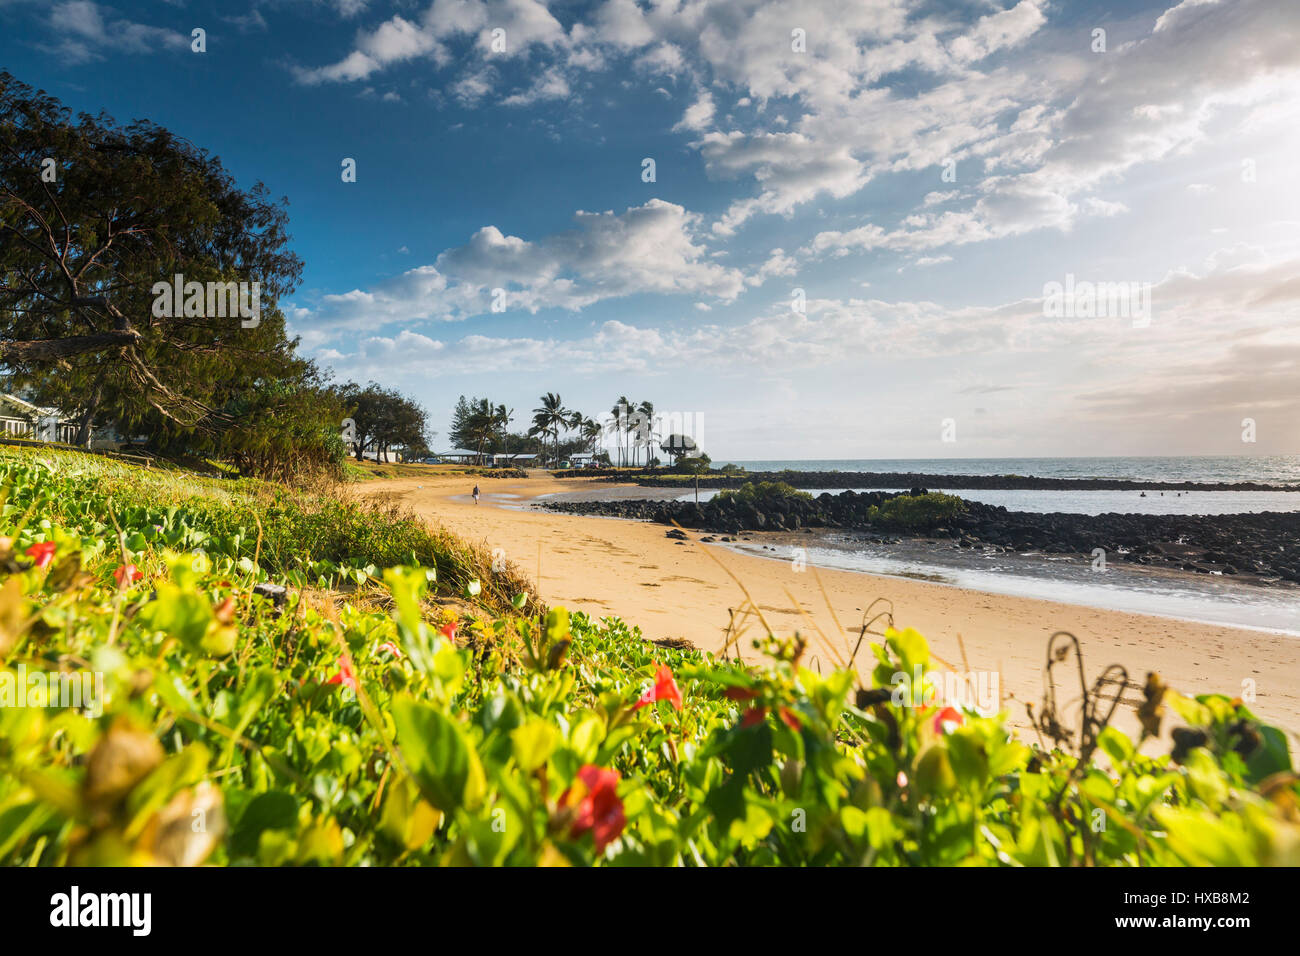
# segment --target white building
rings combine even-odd
[[[77,438],[78,423],[62,415],[55,409],[38,407],[12,394],[0,393],[0,438],[73,443]]]

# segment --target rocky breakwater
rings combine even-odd
[[[849,489],[936,487],[952,490],[1092,490],[1133,491],[1291,491],[1300,494],[1300,484],[1272,484],[1248,481],[1238,482],[1161,481],[1102,478],[1060,478],[1014,475],[946,475],[921,473],[810,471],[751,472],[728,474],[715,471],[699,477],[699,488],[739,488],[748,483],[781,482],[797,488],[812,489]],[[634,483],[647,487],[670,487],[690,491],[695,485],[695,478],[672,473],[632,473],[611,469],[583,469],[553,473],[558,478],[582,478]]]
[[[902,493],[846,491],[838,494],[769,496],[757,500],[721,495],[703,503],[643,500],[550,503],[548,510],[653,521],[718,534],[735,535],[745,531],[798,531],[803,529],[834,528],[865,532],[881,543],[903,538],[948,540],[958,547],[1079,555],[1093,561],[1099,548],[1107,561],[1228,575],[1245,574],[1300,583],[1300,513],[1268,513],[1191,516],[1182,515],[1029,513],[963,500],[954,513],[944,513],[944,508],[906,508],[927,492],[921,487]]]

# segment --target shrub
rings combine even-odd
[[[733,501],[737,504],[753,505],[761,510],[778,502],[788,502],[792,501],[811,502],[813,497],[808,493],[797,489],[783,482],[747,482],[738,489],[720,491],[716,498],[723,501]]]
[[[889,499],[878,506],[871,506],[867,513],[867,522],[891,528],[910,531],[931,529],[955,517],[963,511],[964,503],[960,497],[934,492],[929,492],[918,495],[899,495]]]

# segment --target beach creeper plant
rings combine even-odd
[[[799,636],[766,639],[761,667],[651,644],[621,620],[540,608],[523,590],[498,611],[465,602],[452,612],[430,599],[443,586],[440,569],[395,561],[357,581],[267,568],[266,539],[232,533],[226,509],[241,506],[212,488],[159,512],[150,481],[109,463],[93,482],[114,499],[95,498],[66,462],[0,456],[5,501],[0,510],[0,865],[236,864],[293,865],[1248,865],[1300,863],[1300,792],[1283,736],[1226,696],[1164,697],[1185,722],[1172,750],[1148,739],[1144,754],[1118,729],[1103,730],[1093,762],[1029,746],[1012,736],[1001,715],[894,705],[888,682],[896,672],[930,674],[939,668],[920,633],[891,629],[872,651],[877,666],[865,680],[846,670],[820,675],[804,665]],[[94,671],[104,676],[102,708],[15,703],[4,695],[19,667],[54,672]],[[311,525],[298,525],[302,540],[277,539],[274,560],[312,561]],[[208,546],[209,562],[192,560],[198,546]]]

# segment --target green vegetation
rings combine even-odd
[[[752,505],[761,510],[778,502],[789,501],[812,501],[812,496],[807,492],[799,490],[783,482],[747,482],[739,488],[720,491],[716,497],[721,500],[731,499],[738,504]]]
[[[1240,702],[1216,695],[1190,700],[1155,684],[1141,713],[1154,734],[1167,704],[1186,721],[1173,755],[1143,756],[1130,738],[1108,726],[1097,739],[1104,766],[1020,744],[1002,721],[947,706],[908,706],[889,688],[899,674],[943,676],[919,633],[889,631],[866,687],[848,669],[822,675],[804,666],[802,641],[769,638],[758,647],[770,664],[756,667],[651,645],[621,621],[539,608],[517,579],[489,586],[490,571],[453,589],[497,605],[454,617],[429,597],[474,568],[475,556],[395,513],[364,513],[321,492],[291,496],[270,486],[135,469],[78,454],[0,455],[0,661],[0,865],[264,863],[269,864],[1037,865],[1294,864],[1300,862],[1297,783],[1281,732],[1261,725]],[[91,703],[15,697],[18,676],[102,674],[103,694]],[[278,600],[253,590],[268,577],[290,586]],[[390,564],[339,589],[361,561]]]
[[[141,120],[120,126],[103,114],[74,116],[56,100],[0,71],[0,279],[0,360],[8,385],[39,404],[58,407],[78,422],[78,445],[86,444],[92,424],[114,426],[123,436],[147,435],[155,452],[214,456],[235,462],[246,473],[283,476],[294,470],[328,467],[341,457],[340,423],[344,415],[322,371],[297,353],[297,340],[288,338],[279,302],[297,287],[303,263],[288,247],[288,217],[283,203],[271,200],[261,183],[242,190],[217,158],[156,124]],[[185,286],[183,306],[154,287],[168,287],[179,274]]]
[[[373,449],[378,459],[389,460],[391,448],[401,447],[407,460],[428,457],[427,412],[419,403],[392,389],[386,389],[373,382],[365,387],[350,382],[335,389],[339,402],[348,411],[348,418],[340,420],[349,449],[358,463],[365,461],[366,450]]]
[[[890,528],[910,531],[929,530],[941,525],[961,513],[964,507],[961,497],[934,492],[929,492],[921,495],[900,495],[885,501],[882,505],[869,507],[867,515],[868,522]]]
[[[477,599],[491,610],[504,610],[528,585],[512,571],[492,574],[490,554],[445,531],[412,519],[397,507],[353,502],[328,483],[291,490],[278,484],[252,479],[207,478],[176,469],[143,469],[85,453],[0,451],[0,489],[9,488],[3,510],[6,518],[32,513],[92,540],[113,540],[118,525],[128,534],[124,545],[140,564],[164,551],[193,553],[198,560],[228,559],[260,581],[276,576],[298,586],[335,587],[346,582],[353,586],[378,578],[382,569],[405,562],[435,569],[446,595],[460,594],[473,583]]]

